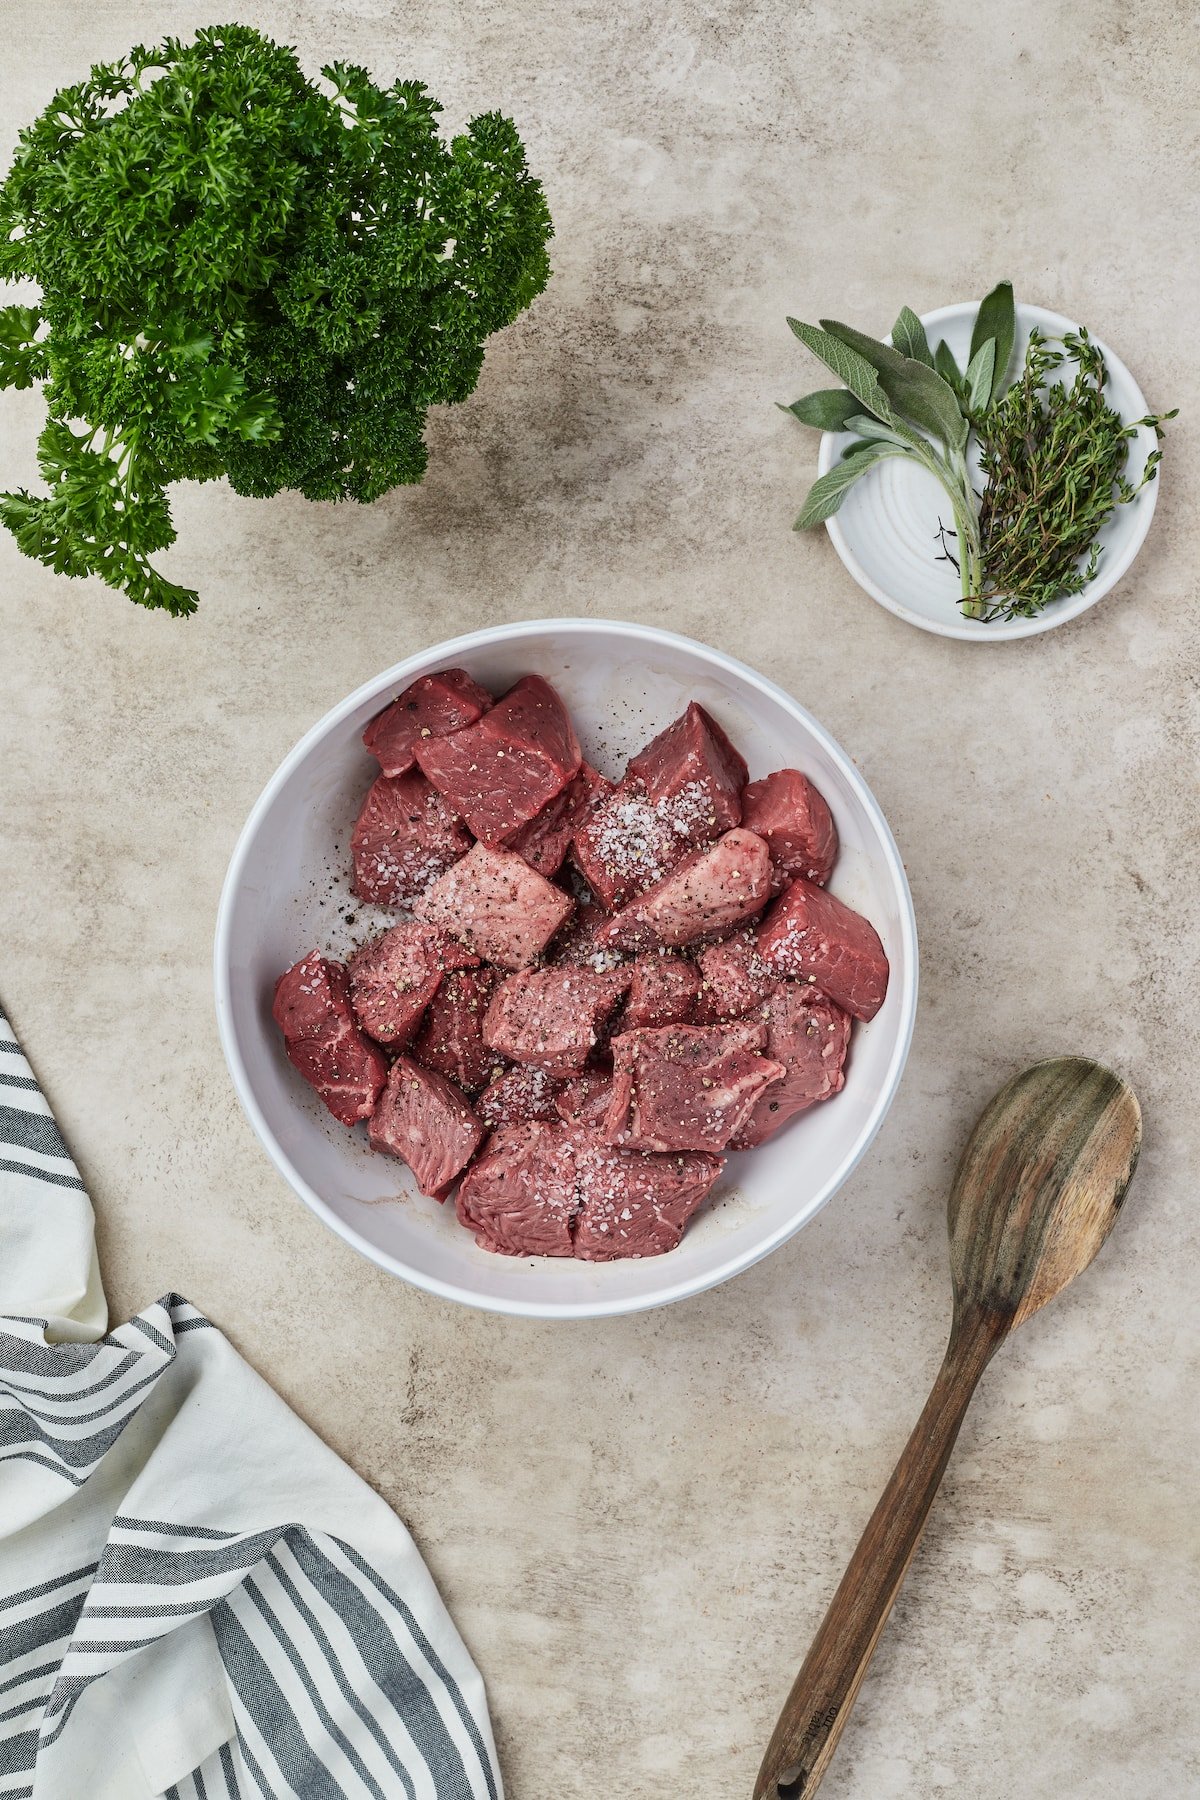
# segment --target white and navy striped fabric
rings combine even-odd
[[[292,1414],[201,1313],[174,1294],[107,1334],[90,1202],[26,1059],[0,1014],[0,1800],[430,1800],[503,1800],[482,1684],[409,1536],[394,1514]]]

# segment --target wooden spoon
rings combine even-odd
[[[1136,1165],[1141,1137],[1140,1109],[1133,1091],[1109,1070],[1087,1059],[1071,1057],[1035,1064],[1008,1082],[982,1112],[959,1164],[948,1205],[954,1309],[949,1345],[926,1406],[863,1534],[783,1709],[758,1774],[754,1800],[809,1800],[824,1776],[922,1532],[977,1382],[1001,1341],[1090,1264],[1112,1228]]]

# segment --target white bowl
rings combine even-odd
[[[1117,507],[1099,536],[1102,553],[1097,575],[1078,594],[1050,603],[1037,617],[987,623],[965,619],[959,606],[959,576],[949,563],[936,561],[938,521],[953,525],[948,499],[933,476],[906,458],[884,460],[850,490],[838,512],[827,521],[827,531],[842,561],[863,590],[899,617],[930,632],[979,643],[1021,638],[1049,630],[1080,615],[1112,589],[1128,570],[1145,538],[1155,507],[1161,473],[1130,504]],[[932,347],[943,337],[961,368],[965,366],[978,302],[949,305],[921,315]],[[1106,360],[1108,401],[1127,423],[1147,415],[1147,404],[1128,369],[1108,346],[1095,339]],[[1019,368],[1032,327],[1050,338],[1078,328],[1076,321],[1034,305],[1018,304],[1012,373]],[[824,475],[840,459],[853,434],[824,433],[819,447],[818,472]],[[1156,441],[1152,428],[1142,427],[1131,442],[1129,466],[1137,478]]]
[[[902,861],[881,810],[849,757],[806,711],[774,683],[712,648],[662,630],[614,622],[567,618],[490,628],[425,650],[372,679],[312,728],[269,780],[236,845],[221,897],[215,945],[216,1004],[222,1042],[237,1094],[272,1161],[302,1199],[345,1240],[381,1266],[438,1295],[490,1310],[536,1317],[587,1317],[637,1311],[703,1291],[748,1267],[790,1237],[828,1201],[870,1145],[895,1094],[909,1047],[917,995],[917,947],[912,901]],[[370,1151],[364,1130],[339,1126],[287,1061],[270,1009],[278,974],[314,946],[343,955],[368,922],[349,896],[345,873],[351,825],[376,766],[359,741],[364,726],[379,709],[418,675],[458,664],[496,692],[531,670],[552,681],[573,713],[586,754],[608,772],[696,698],[718,718],[747,757],[753,777],[793,764],[812,776],[832,807],[843,845],[831,889],[872,919],[891,961],[891,981],[885,1004],[870,1026],[855,1025],[845,1088],[834,1100],[803,1115],[763,1148],[729,1158],[725,1175],[676,1250],[662,1257],[605,1264],[501,1257],[478,1248],[452,1210],[418,1194],[404,1164]],[[340,913],[356,914],[353,935]]]

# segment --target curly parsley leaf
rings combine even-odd
[[[449,143],[438,132],[439,104],[418,81],[379,87],[364,68],[335,62],[323,71],[330,93],[306,79],[293,51],[246,27],[228,24],[131,52],[60,92],[24,132],[0,194],[0,279],[31,278],[41,286],[41,306],[0,308],[0,387],[44,383],[50,419],[38,449],[47,495],[0,495],[0,517],[24,551],[66,575],[95,574],[139,603],[180,615],[195,610],[196,594],[162,578],[146,559],[174,541],[166,490],[177,480],[227,477],[237,493],[266,496],[290,487],[313,499],[369,501],[424,474],[427,409],[465,399],[478,381],[487,336],[511,323],[548,282],[551,218],[513,123],[496,113],[476,118]]]

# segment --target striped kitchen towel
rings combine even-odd
[[[174,1293],[107,1334],[89,1198],[28,1064],[0,1014],[0,1800],[473,1800],[500,1800],[501,1788],[482,1683],[407,1532],[388,1507],[294,1416],[205,1317]]]

